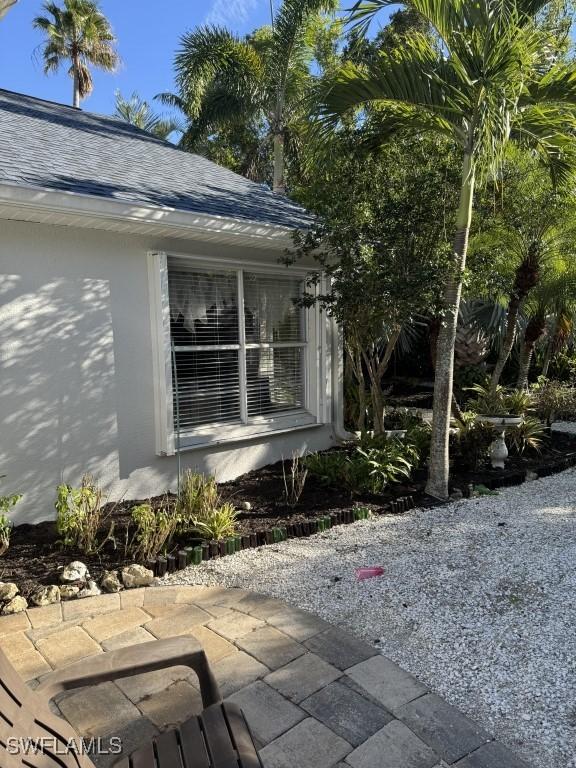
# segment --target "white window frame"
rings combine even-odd
[[[274,433],[286,432],[328,423],[330,407],[327,358],[327,324],[325,315],[317,304],[305,311],[305,341],[301,343],[305,351],[304,370],[304,407],[296,411],[277,412],[266,416],[247,417],[241,397],[241,420],[246,423],[201,425],[178,436],[176,430],[173,397],[169,295],[168,286],[168,256],[186,259],[201,269],[234,270],[238,277],[239,317],[243,317],[242,307],[243,291],[242,271],[249,271],[264,274],[287,275],[287,267],[280,265],[266,265],[259,262],[243,261],[239,263],[222,259],[170,252],[151,252],[147,255],[150,287],[150,306],[153,361],[156,450],[157,455],[172,455],[178,451],[211,446],[223,443],[247,440]],[[304,279],[313,270],[300,266],[290,266],[290,274]],[[266,344],[241,344],[245,329],[240,322],[240,355],[249,347],[265,347]],[[301,344],[289,342],[283,346],[297,347]],[[323,277],[316,291],[324,290]]]

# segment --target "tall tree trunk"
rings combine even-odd
[[[532,358],[533,350],[533,345],[529,343],[524,342],[521,350],[519,362],[519,369],[516,387],[518,389],[527,389],[528,375]]]
[[[511,297],[508,308],[505,335],[495,367],[492,374],[490,387],[492,391],[495,391],[510,355],[513,348],[516,337],[518,318],[520,307],[520,297],[514,293]]]
[[[284,159],[284,136],[282,132],[276,132],[273,137],[273,152],[274,156],[273,175],[273,192],[279,194],[285,194],[285,189],[284,168],[285,164]]]
[[[545,316],[538,314],[531,318],[526,327],[521,351],[520,355],[518,376],[516,386],[517,389],[526,389],[528,384],[528,378],[533,352],[536,344],[545,332]]]
[[[550,365],[553,355],[553,351],[554,341],[552,337],[546,346],[546,350],[542,368],[542,375],[547,378]]]
[[[454,243],[454,253],[453,270],[448,279],[444,293],[444,313],[438,335],[436,347],[436,363],[434,387],[432,432],[428,481],[426,487],[426,493],[439,498],[447,498],[449,494],[449,432],[452,403],[454,351],[463,273],[465,269],[469,231],[471,222],[475,180],[475,166],[471,148],[467,148],[464,157],[460,198]]]
[[[73,105],[76,109],[80,107],[80,86],[78,65],[75,61],[73,64]]]

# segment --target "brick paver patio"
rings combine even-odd
[[[152,587],[36,608],[20,614],[0,618],[0,644],[22,676],[33,686],[46,672],[85,657],[142,642],[175,635],[191,634],[203,645],[225,697],[241,705],[255,737],[265,768],[438,768],[445,765],[461,768],[527,768],[526,764],[479,727],[366,643],[310,614],[270,598],[240,590],[205,587]],[[60,711],[85,737],[115,735],[122,737],[125,751],[130,751],[149,737],[199,711],[201,704],[195,676],[186,668],[174,668],[78,690],[60,697],[57,702]],[[118,757],[101,755],[94,762],[106,768]]]

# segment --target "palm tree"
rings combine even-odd
[[[182,130],[176,120],[165,118],[153,112],[149,104],[145,101],[134,91],[129,99],[125,99],[119,91],[115,91],[115,116],[139,128],[152,134],[161,139],[166,140],[174,132]]]
[[[100,10],[96,0],[65,0],[62,8],[54,2],[46,1],[43,6],[46,15],[36,17],[32,25],[45,33],[45,40],[41,45],[45,74],[57,71],[64,62],[70,62],[69,74],[73,81],[73,107],[80,107],[80,101],[93,91],[93,83],[90,69],[91,65],[109,72],[115,71],[120,60],[114,47],[116,41],[109,22]]]
[[[285,192],[285,145],[293,139],[291,131],[305,110],[305,93],[311,81],[310,66],[315,57],[314,28],[322,11],[333,9],[337,3],[333,0],[284,0],[271,27],[264,28],[244,39],[225,29],[210,26],[198,28],[184,35],[175,58],[176,79],[178,94],[161,94],[160,99],[166,103],[181,108],[192,123],[182,142],[184,147],[194,150],[205,136],[222,129],[250,125],[259,142],[272,144],[273,162],[273,191],[279,193]]]
[[[0,20],[4,16],[11,7],[16,4],[18,0],[0,0]]]
[[[545,274],[528,302],[526,309],[526,324],[520,347],[518,374],[516,384],[516,389],[526,389],[528,382],[528,377],[534,351],[538,342],[545,336],[547,321],[551,320],[554,327],[553,336],[558,337],[569,335],[576,310],[576,274],[575,247],[574,246],[561,255],[557,255],[549,264]]]
[[[535,16],[548,5],[548,0],[478,0],[473,3],[460,0],[407,0],[405,4],[419,13],[435,31],[436,42],[421,34],[411,35],[400,48],[391,53],[382,50],[375,63],[364,66],[347,62],[322,92],[319,115],[326,130],[333,130],[342,118],[354,110],[362,110],[368,143],[379,145],[395,132],[404,131],[416,134],[429,131],[450,137],[460,148],[462,155],[461,187],[453,246],[453,258],[444,289],[444,313],[437,341],[431,452],[427,493],[440,498],[448,497],[449,457],[448,442],[452,399],[454,345],[477,176],[484,168],[498,165],[508,140],[513,136],[534,146],[547,159],[557,180],[566,181],[576,161],[576,147],[571,131],[576,122],[576,64],[549,63],[552,44],[536,23]],[[356,15],[366,27],[376,11],[393,4],[391,0],[374,0],[357,8]]]

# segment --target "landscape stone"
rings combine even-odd
[[[49,605],[55,603],[60,602],[61,598],[60,588],[56,585],[51,585],[37,589],[30,597],[30,601],[40,607]]]
[[[95,581],[89,580],[85,588],[81,589],[78,594],[78,598],[84,598],[97,596],[101,594],[101,591]]]
[[[9,582],[3,583],[3,581],[0,585],[0,601],[5,602],[9,602],[18,594],[19,590],[15,583]]]
[[[27,609],[28,605],[26,599],[19,595],[17,595],[4,605],[1,612],[3,615],[16,614],[21,612]]]
[[[60,574],[60,581],[66,583],[81,581],[86,581],[89,577],[88,567],[80,561],[73,561],[63,568],[62,572]]]
[[[123,568],[121,573],[122,581],[126,589],[148,586],[153,583],[154,577],[153,571],[141,565],[133,564]]]
[[[61,599],[65,600],[72,599],[78,597],[80,590],[78,586],[70,584],[62,584],[60,587],[60,593]]]
[[[118,592],[122,590],[123,586],[118,577],[116,571],[104,571],[104,574],[101,580],[100,585],[101,589],[105,592],[112,593]]]

